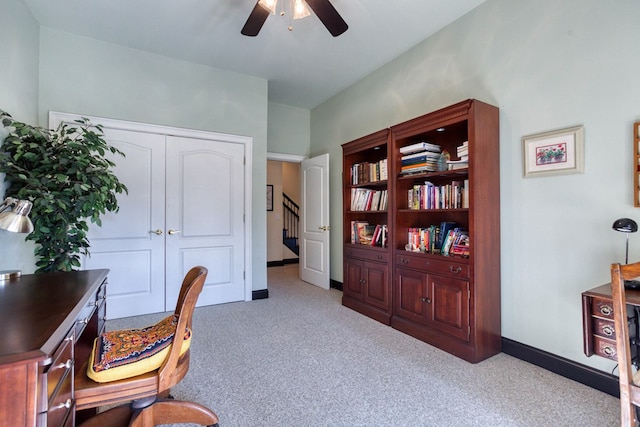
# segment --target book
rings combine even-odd
[[[371,245],[371,243],[376,226],[367,224],[363,224],[363,226],[358,229],[359,233],[358,234],[358,243],[365,245]]]
[[[406,163],[407,163],[411,160],[418,158],[427,158],[438,159],[440,155],[438,153],[426,151],[421,151],[419,152],[402,156],[401,158],[401,162]]]
[[[352,237],[351,243],[358,244],[360,243],[360,236],[366,235],[365,226],[369,225],[367,221],[362,221],[356,220],[351,222],[352,227],[351,234],[351,239]]]
[[[420,151],[427,151],[440,152],[440,145],[434,144],[424,141],[400,148],[399,150],[401,154],[407,154],[414,153]]]
[[[440,224],[440,232],[439,239],[437,245],[437,249],[442,249],[445,242],[445,240],[449,232],[457,226],[456,222],[444,221]]]

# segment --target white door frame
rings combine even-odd
[[[267,160],[280,161],[285,162],[296,163],[300,164],[304,161],[310,158],[307,156],[288,154],[271,152],[267,152],[267,157],[266,155]],[[329,276],[329,289],[330,287],[331,280]],[[304,250],[301,244],[300,251]],[[302,254],[301,252],[300,257],[302,261]]]
[[[77,125],[76,120],[86,117],[91,123],[98,124],[110,128],[137,132],[154,133],[179,137],[205,139],[217,139],[244,145],[245,165],[244,172],[244,204],[245,208],[244,235],[245,257],[244,261],[245,283],[245,301],[251,301],[253,289],[252,277],[252,166],[253,138],[245,136],[206,131],[151,124],[83,115],[49,111],[49,127],[55,129],[59,123],[65,122],[71,125]]]

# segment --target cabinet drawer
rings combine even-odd
[[[613,308],[611,300],[607,300],[596,298],[592,298],[592,304],[591,311],[592,315],[609,319],[613,320]]]
[[[344,251],[345,256],[363,259],[363,260],[367,260],[386,263],[388,260],[388,252],[374,249],[372,248],[358,248],[351,246],[347,246]]]
[[[613,360],[617,360],[617,355],[616,344],[615,340],[612,340],[598,336],[594,335],[593,337],[594,349],[594,354]]]
[[[596,335],[611,339],[611,340],[615,340],[616,335],[615,330],[614,322],[611,320],[607,320],[600,318],[596,317],[592,317],[593,327],[593,333]]]
[[[414,255],[409,253],[405,254],[400,253],[396,255],[396,265],[411,268],[417,269],[431,273],[443,274],[446,275],[463,278],[469,278],[469,265],[457,262],[453,260],[436,260],[418,255]]]

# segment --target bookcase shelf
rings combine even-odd
[[[391,127],[343,145],[344,305],[475,364],[501,351],[500,305],[499,156],[499,112],[496,107],[474,100],[467,100]],[[384,247],[352,244],[352,222],[357,220],[388,225],[388,246]],[[387,191],[388,206],[386,211],[354,211],[350,209],[352,189],[362,187]],[[386,158],[388,179],[382,182],[352,185],[354,164],[378,162]],[[445,150],[456,166],[469,164],[459,169],[440,170],[444,164],[440,155]],[[409,203],[415,206],[432,206],[435,191],[439,191],[435,206],[452,206],[452,208],[408,209]],[[454,255],[446,256],[440,253],[440,245]],[[455,231],[449,239],[439,229]],[[419,169],[419,173],[400,173],[404,169]],[[462,193],[466,204],[462,205]]]

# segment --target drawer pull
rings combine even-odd
[[[605,325],[602,329],[602,333],[605,335],[610,336],[614,335],[615,331],[614,327],[613,327],[610,325]]]
[[[606,305],[602,305],[601,307],[600,305],[600,310],[601,314],[608,316],[612,315],[613,314],[613,310],[611,306]]]
[[[85,325],[89,323],[90,319],[90,318],[91,317],[80,320],[77,321],[78,324],[85,324]]]
[[[378,260],[383,260],[384,258],[384,256],[379,254],[380,255],[377,255]]]
[[[614,349],[609,346],[604,346],[602,349],[603,353],[608,356],[613,356],[615,353]]]
[[[409,263],[409,259],[403,258],[402,259],[401,257],[400,262],[405,265]]]
[[[62,409],[67,409],[71,408],[72,404],[72,399],[69,398],[64,402],[57,405],[51,408],[51,410]]]
[[[72,359],[68,359],[65,363],[61,363],[56,367],[59,368],[64,368],[69,369],[73,366],[74,362]]]
[[[449,271],[456,274],[462,271],[462,268],[459,266],[454,269],[454,268],[451,264],[449,267]]]
[[[426,298],[425,297],[421,298],[421,300],[422,302],[426,302],[427,304],[431,304],[431,300],[430,298]]]

